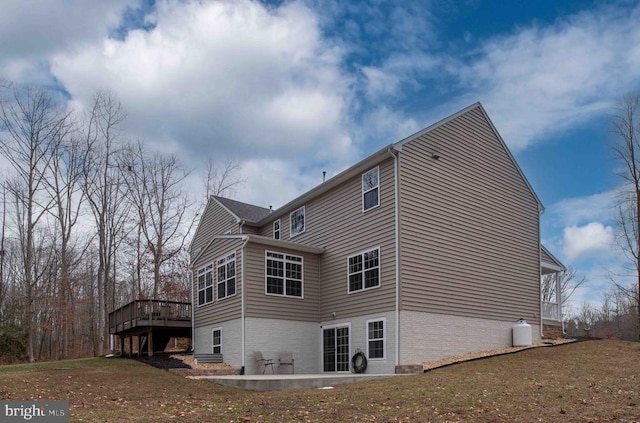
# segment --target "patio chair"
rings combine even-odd
[[[260,351],[258,351],[253,353],[256,361],[258,365],[258,368],[261,364],[263,367],[263,374],[265,373],[267,366],[271,366],[272,372],[273,373],[275,373],[273,367],[273,363],[274,365],[273,359],[265,359]]]
[[[280,354],[279,361],[279,368],[282,366],[289,366],[289,364],[292,368],[292,374],[296,373],[295,372],[294,367],[294,358],[292,353],[290,352],[283,352]]]

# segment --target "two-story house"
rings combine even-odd
[[[479,102],[405,139],[385,147],[274,211],[220,197],[210,197],[191,245],[193,275],[194,347],[196,355],[213,354],[249,374],[263,371],[254,359],[254,351],[275,359],[282,350],[294,353],[296,373],[349,372],[351,358],[358,349],[368,358],[367,373],[393,373],[400,366],[414,365],[448,356],[510,346],[514,322],[523,317],[532,325],[533,343],[540,340],[544,324],[559,325],[559,319],[543,319],[540,295],[541,255],[539,220],[541,203]],[[559,271],[563,266],[546,253],[547,272]]]

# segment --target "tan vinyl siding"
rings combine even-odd
[[[246,258],[245,262],[246,270],[246,317],[252,317],[288,320],[317,322],[319,318],[319,259],[317,255],[253,243],[249,243],[245,249]],[[303,299],[292,297],[285,297],[266,294],[265,277],[265,251],[275,252],[303,257]]]
[[[210,199],[208,204],[199,223],[190,247],[192,252],[199,248],[204,248],[214,235],[229,234],[235,234],[239,232],[239,227],[237,223],[236,217],[231,214],[228,210],[223,207],[214,199]]]
[[[243,225],[242,226],[242,233],[245,234],[259,235],[260,233],[259,227],[258,229],[257,227],[250,225],[245,224]]]
[[[242,288],[241,284],[243,271],[242,266],[242,251],[240,247],[244,241],[240,239],[216,239],[193,265],[193,285],[194,311],[196,326],[214,325],[226,321],[236,319],[241,317],[241,302]],[[236,292],[234,296],[228,297],[221,300],[217,300],[217,283],[216,260],[232,252],[236,252]],[[198,306],[197,287],[197,270],[210,264],[213,264],[214,278],[213,277],[214,297],[214,302],[202,306]]]
[[[533,320],[539,312],[539,257],[538,202],[478,106],[404,145],[400,158],[401,210],[401,308],[405,310],[512,321],[520,317]],[[438,160],[432,158],[432,152],[440,156]]]
[[[379,164],[379,190],[380,206],[362,213],[362,184],[361,173],[310,202],[305,204],[305,232],[294,237],[291,241],[326,249],[321,256],[320,320],[330,320],[333,312],[338,316],[356,316],[395,309],[395,287],[394,164],[394,160],[390,157]],[[348,294],[347,260],[349,256],[378,247],[380,248],[380,286],[369,290]],[[281,236],[283,240],[290,240],[290,222],[289,213],[278,215],[274,214],[273,219],[262,228],[261,235],[272,237],[272,221],[281,218]],[[376,166],[370,166],[365,172]]]

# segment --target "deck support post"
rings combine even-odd
[[[129,358],[132,358],[133,356],[133,336],[129,336],[128,339],[129,337]]]
[[[123,356],[124,356],[124,338],[123,336],[119,336],[120,342],[120,355]]]
[[[148,334],[148,340],[147,338],[148,346],[148,355],[149,357],[153,356],[153,335],[153,331],[150,327]]]

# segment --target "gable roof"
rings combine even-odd
[[[256,223],[271,214],[271,210],[263,207],[253,205],[230,199],[218,196],[211,196],[211,198],[215,200],[240,220],[243,220],[249,223]]]
[[[393,144],[394,149],[401,151],[404,144],[410,142],[419,137],[432,131],[465,114],[474,109],[478,108],[488,123],[492,131],[501,144],[530,192],[538,204],[538,207],[541,214],[544,210],[544,206],[530,184],[528,180],[501,136],[493,124],[486,111],[479,101],[437,122],[421,130],[420,131]]]
[[[540,244],[541,250],[541,267],[549,268],[550,269],[559,271],[563,271],[567,270],[565,266],[547,249],[544,245]]]

